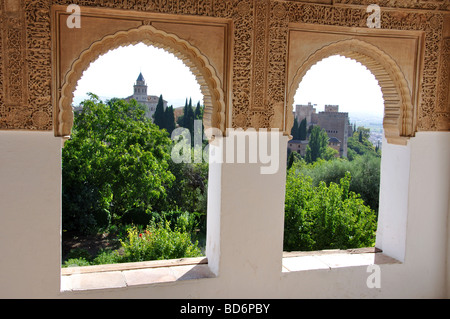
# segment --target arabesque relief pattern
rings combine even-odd
[[[366,20],[369,14],[365,11],[368,4],[375,3],[391,9],[381,11],[382,29],[413,30],[425,31],[425,53],[420,104],[417,113],[417,131],[449,130],[450,113],[448,105],[448,89],[449,41],[443,39],[443,17],[450,9],[449,0],[378,0],[334,0],[332,6],[295,1],[259,0],[240,1],[236,0],[27,0],[0,0],[1,17],[0,54],[0,129],[52,130],[53,124],[53,107],[51,103],[51,89],[52,69],[51,65],[50,10],[52,4],[68,5],[73,3],[82,6],[128,9],[148,12],[217,17],[232,19],[234,27],[234,42],[232,82],[232,127],[279,128],[287,133],[291,129],[285,124],[286,92],[285,74],[286,70],[287,27],[290,22],[357,27],[366,27]]]
[[[410,9],[442,10],[450,10],[450,2],[447,0],[334,0],[335,5],[336,4],[365,5],[376,4],[382,7],[407,8]]]
[[[204,105],[205,109],[204,114],[205,128],[214,127],[223,131],[225,128],[225,115],[224,94],[220,86],[220,81],[214,69],[209,63],[208,59],[201,55],[200,51],[187,42],[172,34],[168,34],[149,25],[145,24],[140,27],[126,31],[120,31],[114,34],[106,36],[100,40],[92,43],[90,47],[82,52],[79,58],[72,64],[71,68],[66,74],[61,90],[61,95],[58,105],[58,129],[57,134],[60,136],[69,136],[73,125],[73,113],[71,108],[71,104],[78,79],[80,79],[83,71],[99,56],[104,54],[108,51],[123,45],[135,44],[140,42],[170,51],[178,58],[184,62],[190,69],[200,85],[200,89],[204,97]]]

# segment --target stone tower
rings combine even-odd
[[[143,102],[146,104],[147,100],[148,102],[147,87],[144,77],[143,76],[141,72],[138,77],[134,86],[134,92],[133,96],[136,100],[138,102]]]
[[[140,71],[138,78],[133,86],[133,95],[130,96],[124,99],[129,102],[131,99],[135,99],[138,103],[146,107],[146,116],[152,120],[155,110],[159,100],[159,96],[152,95],[148,95],[147,91],[148,85],[147,87],[144,77]],[[164,111],[167,107],[167,101],[163,99]]]
[[[349,126],[349,120],[347,112],[339,112],[339,105],[325,105],[325,111],[318,114],[318,124],[321,128],[325,130],[329,138],[335,138],[338,140],[333,142],[334,146],[339,145],[339,155],[342,157],[347,157],[347,145],[349,133],[348,134]]]

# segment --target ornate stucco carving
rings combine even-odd
[[[411,102],[417,106],[413,119],[414,130],[432,131],[449,129],[448,89],[448,40],[444,40],[444,21],[449,19],[450,3],[443,0],[334,0],[326,5],[311,1],[257,0],[240,1],[236,0],[140,0],[126,1],[104,0],[0,0],[1,49],[0,68],[0,129],[51,130],[54,125],[59,126],[53,119],[59,120],[59,114],[55,114],[51,96],[57,93],[52,88],[52,65],[51,36],[51,6],[75,4],[87,7],[127,10],[134,13],[154,13],[196,17],[222,18],[230,19],[233,23],[232,39],[233,45],[233,57],[228,71],[231,77],[231,83],[223,93],[230,101],[230,110],[218,116],[220,122],[232,127],[257,127],[266,128],[275,127],[287,132],[290,125],[287,110],[290,106],[287,100],[286,72],[288,28],[289,23],[304,23],[320,26],[334,26],[366,28],[367,13],[366,8],[368,4],[376,3],[380,5],[382,30],[416,30],[424,32],[424,44],[423,71],[420,78],[419,99]],[[409,130],[410,123],[409,108],[401,116],[402,134],[410,135]],[[63,114],[62,121],[70,120]],[[67,133],[67,128],[63,128],[61,133]],[[212,107],[215,113],[220,109]],[[228,117],[224,123],[223,115]],[[65,92],[67,97],[73,94]]]
[[[312,66],[323,59],[332,55],[341,55],[355,60],[366,66],[370,70],[377,80],[382,92],[384,101],[384,119],[383,124],[386,138],[388,142],[403,143],[402,137],[414,136],[414,107],[411,100],[411,96],[408,85],[402,72],[393,59],[385,53],[379,48],[367,42],[355,39],[340,41],[324,46],[312,54],[301,66],[297,71],[288,90],[288,105],[292,106],[294,102],[294,96],[299,85],[303,77]],[[293,122],[293,117],[292,112],[287,112],[289,123]]]
[[[450,2],[446,0],[334,0],[335,5],[336,4],[364,5],[366,6],[372,4],[377,4],[381,7],[396,8],[419,9],[436,10],[450,10]]]
[[[442,131],[446,130],[450,130],[450,38],[444,38],[442,46],[442,50],[440,64],[438,93],[437,108],[434,114],[436,118],[436,123],[437,129]]]
[[[200,85],[201,90],[204,97],[205,111],[204,123],[206,128],[210,127],[214,127],[224,131],[225,127],[225,115],[224,94],[218,77],[215,70],[210,64],[207,58],[196,48],[186,41],[181,39],[175,35],[156,29],[149,25],[144,25],[138,28],[125,31],[120,31],[112,35],[106,36],[100,40],[93,43],[88,49],[84,50],[76,61],[72,65],[70,70],[65,76],[61,91],[61,96],[58,103],[58,116],[57,120],[58,126],[56,132],[57,136],[63,136],[70,135],[70,131],[73,123],[73,114],[71,105],[76,84],[81,77],[84,70],[95,60],[101,55],[117,47],[142,42],[149,45],[153,45],[169,51],[182,60],[191,70]]]

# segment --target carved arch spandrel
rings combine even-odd
[[[152,45],[165,50],[173,54],[187,65],[196,78],[200,86],[204,99],[204,124],[205,128],[213,127],[225,132],[225,109],[224,94],[221,83],[216,71],[209,62],[208,58],[201,53],[198,49],[185,40],[181,39],[177,36],[157,29],[149,25],[144,25],[127,31],[119,31],[114,34],[106,36],[99,40],[91,44],[89,48],[83,51],[78,58],[72,64],[70,69],[66,74],[62,85],[60,97],[58,101],[54,128],[56,136],[70,136],[73,123],[73,112],[71,104],[73,99],[73,93],[82,74],[89,66],[93,62],[101,55],[120,46],[133,45],[141,42],[148,45]]]
[[[354,39],[349,39],[336,42],[326,45],[312,54],[301,64],[288,88],[287,96],[286,127],[288,132],[293,124],[293,116],[291,111],[294,101],[294,97],[301,81],[306,73],[313,65],[326,58],[333,55],[340,55],[350,58],[359,62],[372,72],[379,84],[382,92],[384,103],[384,110],[383,125],[385,137],[389,143],[398,144],[405,144],[408,138],[414,136],[416,128],[416,115],[415,108],[412,102],[410,90],[407,82],[400,68],[393,59],[379,48],[362,40]]]

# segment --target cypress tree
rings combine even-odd
[[[187,108],[187,117],[185,112],[186,122],[186,126],[184,127],[188,128],[191,133],[192,134],[193,134],[194,124],[194,111],[192,107],[192,99],[190,98],[188,107]]]
[[[187,128],[188,126],[188,102],[186,97],[185,105],[183,111],[183,115],[182,119],[181,124],[182,127]]]
[[[318,126],[314,126],[312,129],[311,134],[308,145],[306,151],[305,160],[309,163],[315,162],[319,158],[323,158],[323,154],[324,154],[327,148],[328,144],[328,136],[326,132]]]
[[[292,139],[295,140],[299,139],[298,138],[299,125],[298,124],[297,118],[294,118],[294,121],[293,126],[291,130]]]
[[[166,108],[165,115],[166,129],[168,132],[170,136],[172,132],[175,128],[175,122],[173,106],[171,104],[171,106]]]
[[[197,119],[202,119],[202,110],[200,104],[200,102],[198,102],[194,113],[194,118]]]
[[[158,125],[160,128],[161,129],[167,128],[166,127],[164,109],[164,105],[162,95],[160,95],[156,109],[153,118],[154,116],[154,124]]]
[[[305,117],[300,123],[298,131],[298,139],[301,140],[306,140],[307,136],[307,122]]]

